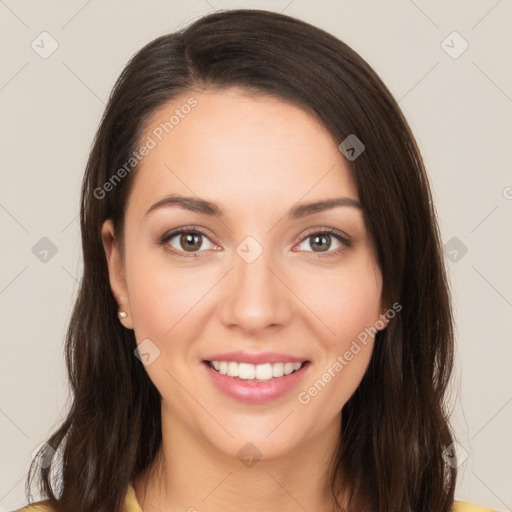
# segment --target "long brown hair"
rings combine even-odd
[[[143,125],[154,111],[176,96],[208,87],[222,88],[236,86],[286,99],[315,115],[340,144],[352,133],[366,145],[359,158],[349,161],[383,276],[383,290],[388,304],[399,303],[403,308],[378,335],[367,372],[355,393],[343,407],[341,439],[333,457],[330,486],[335,510],[341,510],[338,497],[349,496],[348,511],[370,510],[384,512],[429,511],[448,512],[453,504],[456,470],[445,462],[442,452],[453,442],[444,398],[453,360],[453,319],[435,211],[421,155],[399,106],[375,72],[355,51],[333,36],[302,21],[280,14],[257,10],[231,10],[207,15],[181,31],[159,37],[145,46],[130,60],[115,84],[93,144],[83,180],[81,200],[81,226],[84,270],[65,345],[72,401],[66,418],[49,438],[40,455],[47,458],[49,446],[60,454],[48,464],[32,463],[27,480],[27,496],[35,470],[38,474],[40,491],[51,499],[58,511],[101,512],[120,511],[128,483],[155,460],[161,445],[160,395],[134,352],[136,343],[133,331],[125,329],[117,320],[117,304],[110,289],[106,261],[100,234],[102,223],[110,217],[120,238],[127,198],[136,168],[118,181],[112,178],[131,158],[141,141]],[[116,183],[105,193],[105,182]]]

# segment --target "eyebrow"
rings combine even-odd
[[[191,211],[219,218],[223,218],[226,214],[221,207],[214,203],[197,197],[183,196],[176,194],[171,194],[152,205],[146,212],[146,216],[152,212],[163,207],[178,206]],[[338,197],[307,203],[300,203],[296,205],[287,212],[286,217],[291,220],[302,218],[309,215],[342,206],[352,207],[361,210],[363,209],[361,203],[355,199],[346,197]]]

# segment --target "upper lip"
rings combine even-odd
[[[272,352],[266,352],[252,353],[241,351],[237,351],[235,352],[221,353],[212,355],[205,359],[205,361],[222,361],[242,363],[246,363],[255,365],[267,363],[290,362],[298,362],[302,363],[308,360],[306,358],[293,356],[288,354]]]

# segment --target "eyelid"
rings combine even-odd
[[[348,244],[352,243],[351,239],[348,235],[341,231],[328,227],[314,227],[306,231],[306,232],[299,241],[302,241],[311,236],[315,234],[324,234],[335,235],[343,241]]]
[[[181,234],[181,232],[197,232],[202,234],[208,237],[210,237],[210,236],[206,231],[199,227],[195,225],[185,225],[177,228],[171,229],[165,232],[161,237],[162,239],[167,238],[169,238],[177,234]]]

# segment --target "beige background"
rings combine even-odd
[[[131,55],[155,37],[171,32],[211,10],[241,6],[283,11],[330,31],[353,47],[376,69],[398,100],[412,126],[425,159],[434,192],[452,285],[457,325],[458,359],[453,391],[456,401],[453,421],[461,446],[469,455],[461,467],[456,497],[502,510],[512,510],[512,346],[512,235],[511,224],[512,196],[511,153],[512,129],[512,2],[508,0],[441,1],[411,0],[379,1],[312,1],[298,0],[233,2],[219,0],[134,2],[87,0],[63,2],[47,2],[0,0],[0,40],[3,60],[0,72],[1,143],[0,218],[2,241],[0,273],[0,454],[0,512],[24,505],[24,481],[32,453],[62,416],[68,395],[62,347],[64,334],[81,269],[77,214],[80,182],[90,145],[113,83]],[[31,46],[32,40],[40,53],[51,49],[52,37],[59,47],[44,60]],[[38,242],[46,236],[58,252],[42,254],[49,241]],[[467,41],[468,49],[454,59]],[[38,36],[45,30],[51,36]]]

